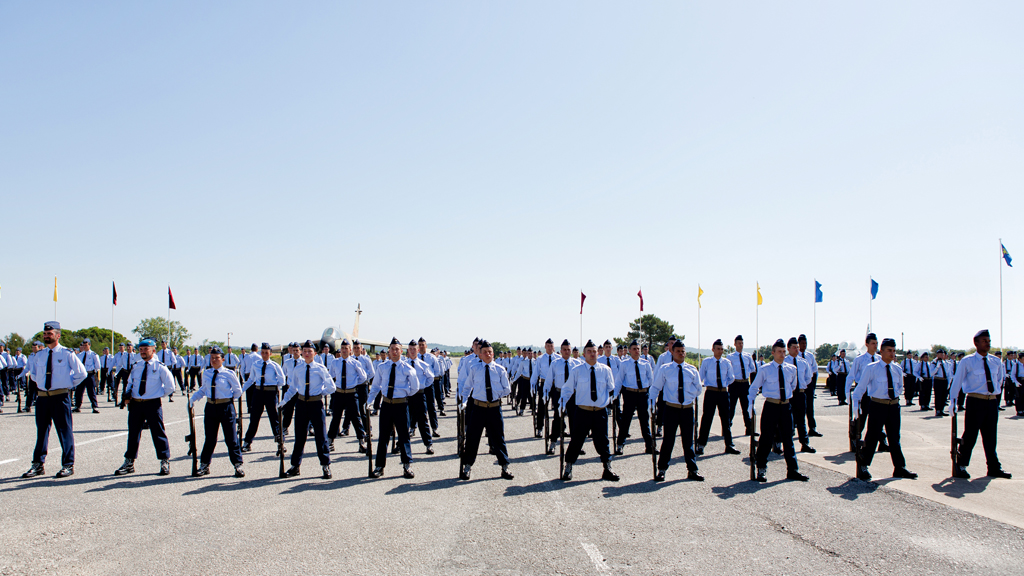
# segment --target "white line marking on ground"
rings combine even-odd
[[[101,441],[120,437],[127,436],[128,432],[127,431],[119,433],[108,436],[93,439],[81,442],[76,442],[75,445],[79,446]],[[187,419],[166,423],[164,427],[188,421]]]
[[[0,465],[1,465],[14,462],[19,460],[19,458],[11,458],[13,459],[9,459],[1,461],[0,460]]]
[[[609,571],[610,567],[605,562],[601,554],[595,545],[581,541],[581,545],[595,565],[596,569],[599,571]]]

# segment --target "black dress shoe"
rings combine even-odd
[[[883,452],[890,452],[890,448],[889,448],[888,444],[880,444],[877,451],[880,453]]]
[[[781,455],[783,452],[781,445],[782,444],[775,444],[772,449],[772,453],[773,452],[778,455]]]
[[[619,455],[619,456],[623,455],[623,451],[622,448],[618,447],[616,447],[614,451],[614,455]]]
[[[843,406],[848,404],[848,403],[844,401],[840,401],[838,404],[839,406]]]
[[[192,476],[198,477],[208,475],[210,474],[210,469],[208,464],[201,464],[197,471]]]
[[[966,468],[962,466],[958,466],[957,471],[953,475],[954,478],[966,479],[970,479],[970,474],[966,470]]]
[[[939,411],[941,412],[937,412],[936,415],[938,417],[948,417],[948,413],[947,413],[944,411]]]
[[[468,481],[470,478],[471,470],[470,466],[466,465],[460,469],[459,476],[460,480]]]
[[[895,478],[918,479],[918,474],[911,472],[905,468],[900,468],[898,469],[894,469],[893,476]]]
[[[555,449],[552,447],[550,447],[546,452],[547,455],[554,455],[555,453]]]
[[[375,478],[379,478],[383,476],[383,469],[379,467],[377,467],[370,473],[370,477]]]
[[[246,452],[251,452],[252,448],[251,446],[251,442],[244,442],[241,448],[241,452],[245,453]]]
[[[406,467],[403,472],[403,477],[407,479],[411,479],[415,477],[415,475],[413,471],[412,471],[410,467]]]
[[[661,482],[665,480],[666,472],[665,470],[659,470],[654,477],[654,481],[657,482]]]
[[[285,473],[286,478],[287,477],[291,477],[300,475],[300,467],[298,466],[291,466]]]
[[[727,446],[724,453],[727,454],[737,455],[741,454],[741,451],[740,451],[733,446]]]
[[[93,408],[92,411],[93,414],[98,414],[100,413],[98,409],[97,408]]]
[[[561,480],[566,481],[571,481],[573,477],[572,472],[572,464],[567,463],[565,466],[564,471],[562,475]]]
[[[704,445],[700,445],[698,444],[695,450],[695,454],[698,456],[703,456],[704,454]]]
[[[787,472],[787,479],[790,480],[805,482],[809,480],[808,476],[806,476],[794,470],[792,470]]]
[[[333,452],[335,449],[334,441],[333,440],[329,442],[328,447],[328,452]]]
[[[507,466],[503,466],[501,472],[501,476],[503,479],[510,480],[514,479],[514,475],[509,471]]]
[[[696,471],[689,471],[687,477],[688,480],[703,482],[706,479]]]
[[[857,479],[864,481],[871,481],[872,477],[868,470],[866,466],[861,466],[857,473]]]
[[[817,431],[813,429],[809,431],[808,432],[808,436],[813,437],[822,437],[823,435]]]
[[[755,480],[757,482],[763,483],[767,481],[766,478],[766,470],[762,468],[758,468]]]
[[[435,438],[440,438],[441,436],[438,432],[434,431],[432,434],[432,437]]]
[[[619,475],[614,472],[611,468],[610,465],[606,465],[603,472],[602,476],[602,480],[611,481],[619,481],[620,479]]]
[[[33,463],[29,470],[22,475],[22,478],[30,478],[35,477],[41,475],[45,473],[44,465],[41,463]]]
[[[63,478],[71,476],[74,474],[74,470],[73,465],[68,465],[62,467],[60,471],[55,475],[55,478]]]
[[[800,452],[805,453],[816,453],[816,449],[815,449],[808,444],[802,444],[801,447]]]
[[[428,446],[426,449],[426,454],[431,455],[435,454],[435,452],[432,446]]]
[[[394,455],[400,454],[400,449],[396,444],[396,446],[395,448],[391,450],[391,454]]]
[[[322,467],[323,474],[322,475],[322,479],[330,479],[332,478],[332,474],[330,470],[329,465],[326,465]]]
[[[80,408],[76,408],[71,411],[74,413],[81,413],[81,409]]]
[[[986,476],[997,478],[1009,479],[1013,477],[1011,474],[1002,470],[1001,468],[997,470],[989,470]]]

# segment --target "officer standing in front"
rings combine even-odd
[[[712,347],[713,356],[703,359],[699,370],[700,378],[708,392],[704,397],[702,413],[696,450],[696,455],[703,455],[709,436],[714,415],[717,409],[721,425],[726,454],[740,454],[733,444],[728,413],[730,403],[729,392],[729,386],[734,379],[731,362],[723,358],[724,346],[721,340],[717,338]]]
[[[336,389],[332,376],[324,365],[315,361],[315,349],[311,340],[306,340],[301,346],[301,358],[288,376],[289,389],[280,402],[279,408],[293,398],[297,400],[295,404],[295,442],[291,459],[291,467],[285,472],[288,477],[300,475],[300,468],[309,427],[312,427],[319,461],[322,467],[322,479],[331,479],[330,461],[326,428],[326,415],[323,400],[329,397]]]
[[[512,393],[506,369],[494,362],[493,349],[487,340],[482,340],[479,347],[479,362],[470,369],[467,381],[459,383],[460,391],[459,397],[463,398],[463,407],[467,412],[467,428],[465,444],[461,458],[461,468],[459,476],[460,480],[469,480],[472,466],[475,462],[483,430],[486,428],[490,444],[497,457],[501,470],[501,477],[510,480],[515,477],[508,469],[509,463],[504,436],[504,430],[501,408],[502,398]]]
[[[55,477],[61,478],[73,475],[74,471],[75,449],[71,414],[72,406],[71,391],[88,376],[77,354],[59,344],[61,332],[60,325],[56,320],[44,323],[43,342],[46,347],[35,354],[29,368],[37,389],[35,421],[37,437],[31,468],[21,477],[30,478],[43,474],[51,426],[55,427],[62,449],[62,468]]]
[[[703,481],[704,477],[699,475],[693,443],[694,410],[702,389],[698,370],[685,362],[685,346],[682,340],[674,340],[670,351],[672,360],[662,364],[655,374],[654,382],[651,387],[648,400],[650,409],[654,409],[660,393],[662,400],[660,409],[663,413],[664,434],[657,465],[658,470],[654,481],[664,481],[672,455],[677,429],[680,434],[689,480]]]
[[[336,389],[331,398],[332,417],[327,433],[330,451],[334,451],[334,440],[338,436],[340,424],[343,420],[347,423],[351,422],[355,430],[359,446],[358,453],[364,453],[366,449],[364,442],[365,432],[362,417],[362,403],[357,393],[360,386],[364,384],[367,379],[362,363],[355,357],[351,355],[352,345],[346,337],[340,344],[338,348],[340,355],[332,364],[330,372],[335,381]]]
[[[235,477],[239,478],[244,477],[243,460],[238,444],[236,417],[234,401],[241,397],[242,391],[234,371],[226,368],[223,362],[223,353],[219,347],[214,346],[209,349],[210,367],[203,371],[200,386],[188,401],[191,407],[199,399],[206,396],[207,400],[204,410],[204,426],[205,436],[204,443],[200,456],[200,466],[195,475],[202,476],[210,474],[210,464],[217,441],[218,427],[222,428],[229,457],[235,469]]]
[[[388,359],[378,365],[369,391],[368,404],[372,404],[379,394],[382,398],[379,413],[378,429],[379,431],[375,467],[370,476],[376,478],[382,477],[385,468],[389,441],[393,431],[396,435],[404,470],[403,477],[410,479],[416,477],[411,468],[411,448],[410,444],[408,398],[419,389],[419,381],[415,368],[402,360],[402,345],[396,338],[392,338],[388,350]]]
[[[870,412],[865,440],[860,456],[860,464],[857,474],[857,478],[868,482],[872,478],[868,470],[884,426],[894,470],[893,477],[899,478],[916,479],[918,475],[905,469],[906,462],[900,445],[900,428],[901,424],[899,399],[902,392],[903,380],[902,370],[894,363],[896,342],[891,338],[884,338],[880,347],[881,360],[868,365],[861,373],[855,388],[852,390],[851,399],[854,414],[858,414],[860,401],[866,395],[872,399],[866,407]]]
[[[755,456],[757,471],[756,482],[766,482],[767,459],[773,444],[780,441],[783,445],[785,458],[787,465],[787,479],[807,482],[808,478],[799,472],[793,444],[793,420],[790,402],[797,388],[797,369],[791,364],[785,363],[786,344],[779,338],[771,347],[773,361],[760,367],[750,387],[748,396],[749,412],[752,419],[756,398],[759,393],[765,397],[760,424],[760,438]]]
[[[241,452],[249,452],[252,448],[251,444],[257,433],[262,415],[266,410],[274,438],[278,445],[277,455],[282,456],[283,440],[279,426],[279,413],[277,408],[278,392],[285,382],[284,373],[280,365],[270,359],[272,350],[269,343],[263,342],[260,351],[260,356],[250,366],[249,377],[243,387],[243,392],[251,390],[252,401],[249,406],[249,424],[245,434]]]
[[[74,413],[80,413],[85,393],[87,391],[92,408],[92,413],[99,414],[97,396],[96,392],[97,380],[101,367],[101,363],[99,357],[96,353],[91,351],[91,341],[88,337],[82,341],[80,358],[87,373],[86,379],[76,387],[75,396],[75,404]]]
[[[608,417],[607,408],[615,386],[613,373],[607,365],[597,362],[597,348],[591,339],[584,347],[584,362],[578,365],[572,370],[569,380],[562,389],[559,402],[561,411],[565,411],[568,401],[574,398],[576,414],[572,425],[571,440],[565,455],[565,465],[562,481],[572,481],[572,469],[587,438],[592,437],[595,448],[600,456],[604,469],[601,479],[618,482],[619,477],[612,469],[608,438]]]
[[[160,462],[160,475],[164,476],[170,473],[169,459],[170,455],[169,444],[163,419],[161,398],[174,393],[175,387],[173,376],[168,368],[154,357],[155,343],[152,339],[142,339],[138,346],[140,361],[135,363],[128,378],[127,388],[123,396],[121,408],[127,403],[128,413],[128,436],[124,464],[113,473],[119,476],[135,472],[134,462],[137,458],[143,426],[147,425],[150,430],[157,457]]]
[[[981,330],[975,335],[973,340],[976,352],[960,361],[950,389],[951,398],[956,398],[960,391],[964,391],[967,397],[965,403],[966,413],[963,433],[957,458],[957,469],[956,478],[970,478],[967,468],[980,432],[987,462],[987,476],[1010,479],[1012,475],[1002,470],[996,451],[999,404],[1004,376],[1002,361],[988,353],[992,347],[989,330]],[[953,402],[950,410],[958,410],[957,402]]]

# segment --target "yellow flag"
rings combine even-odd
[[[55,276],[54,286],[53,301],[56,302],[58,301],[57,280]]]
[[[698,303],[698,307],[701,308],[701,304],[700,299],[704,292],[698,284],[698,298],[697,296]]]
[[[763,303],[762,294],[761,296],[759,284],[758,282],[757,287],[757,305],[762,305]]]

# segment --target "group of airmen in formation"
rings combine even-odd
[[[203,356],[194,348],[182,356],[149,338],[140,341],[136,352],[126,343],[115,355],[93,353],[87,338],[78,352],[60,346],[60,323],[48,322],[30,357],[1,350],[3,396],[26,390],[26,409],[36,408],[37,442],[26,478],[43,475],[50,429],[55,428],[63,451],[58,478],[73,475],[75,458],[72,413],[80,411],[85,392],[97,412],[96,390],[128,411],[128,436],[124,462],[115,475],[133,473],[143,429],[150,429],[162,476],[170,473],[170,450],[162,415],[162,398],[172,401],[176,390],[188,395],[189,412],[204,397],[204,445],[194,457],[194,475],[206,476],[221,432],[237,477],[244,477],[242,453],[250,451],[264,413],[268,416],[285,477],[299,475],[307,437],[313,435],[323,478],[331,479],[330,456],[336,439],[355,431],[359,452],[368,455],[369,477],[383,476],[388,453],[400,454],[405,478],[413,478],[411,440],[417,429],[428,454],[434,454],[433,439],[440,437],[438,415],[445,416],[445,400],[453,393],[450,375],[453,362],[444,351],[427,349],[424,338],[404,346],[394,337],[387,350],[372,359],[357,341],[341,340],[335,345],[292,342],[278,365],[267,342],[240,357],[214,346]],[[718,339],[697,367],[687,362],[684,342],[672,336],[657,360],[637,340],[625,345],[585,343],[582,356],[564,339],[556,353],[553,340],[547,339],[543,353],[527,348],[498,355],[486,340],[476,338],[458,366],[456,394],[459,478],[469,480],[484,431],[505,479],[514,479],[505,443],[502,404],[509,401],[518,416],[529,406],[534,416],[534,438],[544,438],[544,453],[554,455],[556,442],[561,448],[561,478],[568,482],[588,437],[601,460],[604,480],[620,480],[611,467],[613,456],[623,454],[634,416],[638,420],[646,454],[651,455],[654,481],[664,481],[677,435],[680,439],[689,480],[703,481],[696,461],[705,451],[716,412],[726,454],[740,454],[733,443],[732,422],[739,403],[747,437],[751,437],[751,479],[765,483],[770,452],[783,453],[789,480],[807,481],[798,469],[794,434],[805,452],[814,452],[809,438],[820,436],[813,413],[818,364],[803,335],[771,345],[771,358],[761,361],[744,352],[742,335],[735,337],[730,355]],[[980,433],[990,476],[1009,478],[996,457],[996,429],[1000,397],[1017,406],[1024,369],[1014,355],[990,355],[990,336],[984,329],[974,336],[976,353],[949,360],[941,350],[933,361],[912,354],[897,363],[895,340],[867,335],[867,352],[848,363],[842,351],[827,364],[827,385],[867,435],[851,445],[857,458],[857,477],[869,481],[868,467],[877,448],[890,451],[896,477],[917,478],[907,468],[900,446],[900,397],[910,406],[916,394],[927,411],[934,388],[937,414],[944,415],[946,397],[954,398],[949,410],[966,412],[964,434],[954,448],[954,476],[966,478],[971,453]],[[284,471],[284,436],[294,420],[294,443],[288,470]],[[249,426],[242,434],[241,396],[248,405]],[[758,428],[754,406],[758,394],[764,397]],[[378,416],[375,459],[371,416]],[[702,416],[698,426],[696,408],[703,395]],[[194,448],[197,437],[185,437]]]

